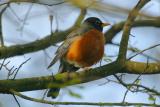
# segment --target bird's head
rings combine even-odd
[[[90,26],[91,26],[96,29],[100,31],[103,31],[103,27],[111,24],[107,23],[103,23],[99,18],[94,17],[90,17],[88,18],[83,22],[89,25]]]

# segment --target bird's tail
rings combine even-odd
[[[53,88],[49,89],[49,90],[47,94],[47,97],[52,97],[54,99],[59,95],[60,89],[61,88]]]
[[[61,59],[59,69],[59,73],[68,72],[74,72],[78,70],[79,68],[72,65],[68,63],[63,59]],[[53,99],[57,97],[59,94],[60,88],[52,88],[48,91],[47,96],[48,97],[52,97]]]

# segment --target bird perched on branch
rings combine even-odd
[[[91,66],[95,64],[99,61],[100,61],[103,56],[104,52],[104,47],[105,41],[104,36],[102,32],[103,31],[103,27],[109,25],[109,23],[102,23],[102,22],[99,18],[93,17],[89,17],[82,23],[80,27],[73,31],[67,36],[65,40],[60,46],[55,53],[56,55],[48,67],[49,68],[53,65],[59,60],[60,60],[59,73],[67,72],[71,72],[76,71],[80,68],[90,67]],[[58,96],[60,89],[61,88],[51,88],[48,93],[47,96],[50,97],[55,98]]]

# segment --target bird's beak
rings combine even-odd
[[[104,27],[110,25],[110,23],[102,23],[102,27]]]

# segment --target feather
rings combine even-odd
[[[93,28],[94,27],[92,27],[85,23],[84,22],[81,26],[81,27],[78,28],[73,31],[67,36],[65,41],[60,45],[55,54],[56,54],[56,55],[47,68],[49,69],[52,65],[53,65],[64,56],[67,52],[70,46],[74,40],[80,37],[82,36],[80,35],[84,35],[82,34],[88,31]]]

